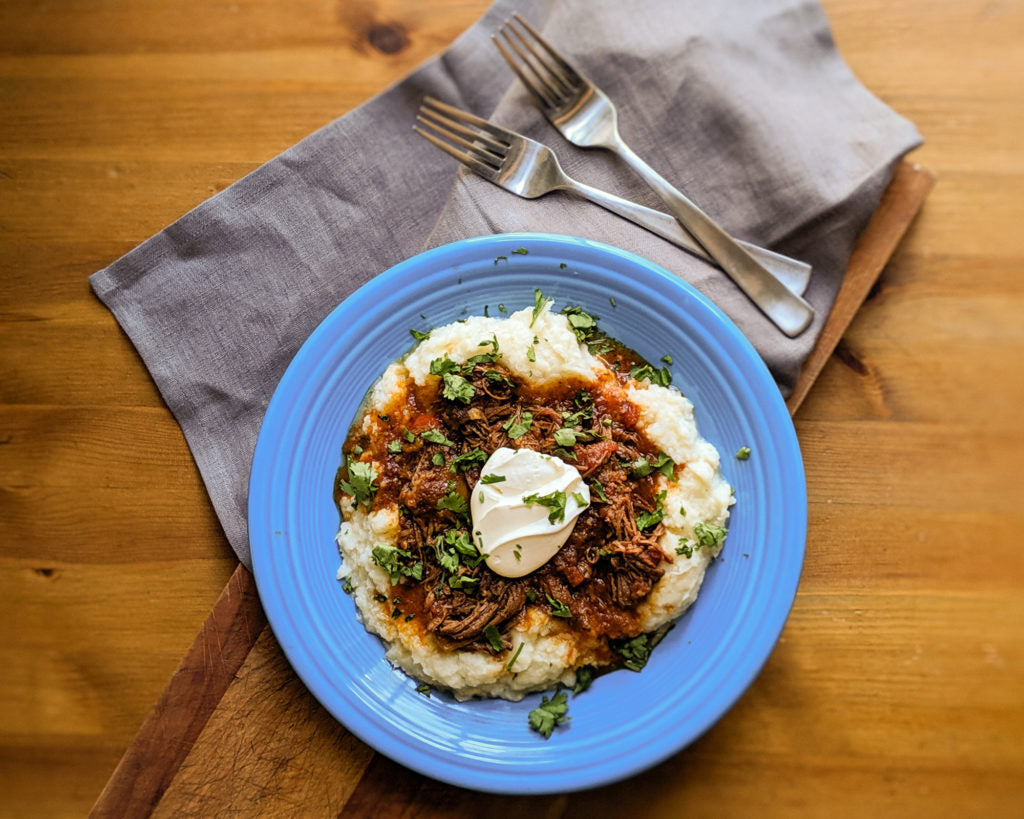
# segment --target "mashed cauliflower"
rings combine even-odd
[[[606,364],[579,341],[565,315],[551,312],[547,304],[538,312],[528,308],[502,318],[476,316],[434,330],[404,360],[392,363],[372,389],[361,430],[368,435],[380,434],[378,418],[397,411],[411,386],[428,387],[439,379],[431,373],[431,362],[444,357],[462,363],[480,352],[480,339],[494,339],[501,351],[501,363],[516,377],[537,386],[571,380],[623,390],[625,399],[637,409],[636,429],[677,464],[674,479],[658,474],[656,489],[663,493],[662,576],[637,608],[640,632],[648,634],[672,623],[696,600],[708,563],[718,554],[733,494],[720,472],[718,452],[699,436],[690,401],[674,388],[629,378],[623,386]],[[529,606],[506,633],[512,648],[500,653],[447,647],[417,621],[394,615],[389,599],[394,592],[387,571],[373,559],[373,549],[381,544],[396,546],[400,524],[397,503],[369,510],[343,495],[340,502],[343,518],[337,537],[342,563],[337,576],[348,583],[364,626],[387,642],[387,659],[417,679],[452,692],[456,698],[499,697],[515,700],[558,683],[573,686],[579,667],[608,664],[608,647],[537,606]]]

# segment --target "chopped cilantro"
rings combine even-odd
[[[506,666],[507,671],[511,672],[512,667],[521,654],[525,642],[520,642],[516,650]]]
[[[406,428],[403,428],[402,436],[405,441],[409,443],[414,443],[416,438],[415,434]]]
[[[667,365],[673,365],[673,357],[669,354],[665,354],[667,355],[662,356],[660,360]]]
[[[506,476],[494,474],[492,473],[481,477],[480,482],[483,484],[493,484],[506,481]]]
[[[529,712],[528,718],[530,727],[539,733],[546,739],[550,737],[555,727],[569,720],[567,715],[568,709],[566,691],[561,691],[554,694],[550,701],[547,696],[543,696],[540,705],[536,708]]]
[[[585,665],[576,670],[576,680],[571,690],[574,696],[584,692],[591,686],[595,675],[595,670],[593,666]]]
[[[529,430],[532,425],[533,417],[532,413],[524,411],[520,414],[509,419],[502,426],[510,439],[516,440],[524,436]]]
[[[749,459],[751,452],[750,448],[746,446],[742,446],[736,453],[736,459],[739,460],[744,461]]]
[[[539,288],[535,290],[535,301],[531,321],[529,325],[532,329],[534,323],[542,311],[547,301],[543,296],[542,292]]]
[[[536,590],[532,588],[528,588],[526,591],[526,595],[529,602],[532,603],[536,601],[537,594]]]
[[[641,456],[630,464],[631,470],[631,476],[635,478],[641,478],[653,473],[654,468],[646,457]]]
[[[478,447],[474,448],[453,458],[449,468],[451,472],[461,471],[465,471],[472,468],[478,464],[481,464],[487,460],[487,454]]]
[[[495,653],[499,653],[504,650],[504,642],[497,628],[493,624],[487,626],[484,630],[484,636]]]
[[[498,307],[499,312],[504,314],[508,312],[504,305],[505,304],[499,304]]]
[[[564,427],[554,431],[554,440],[559,446],[568,447],[573,447],[576,443],[576,433],[572,428]]]
[[[337,484],[341,491],[352,496],[357,505],[362,504],[368,508],[371,506],[378,487],[373,484],[378,475],[377,471],[371,462],[354,461],[349,457],[347,466],[348,480],[341,479],[340,472],[337,480]]]
[[[458,401],[465,404],[469,404],[475,394],[475,389],[470,382],[460,375],[452,373],[447,373],[443,375],[444,386],[442,393],[444,397],[452,401]]]
[[[400,440],[395,440],[388,443],[386,447],[388,453],[393,454],[400,454],[403,450],[402,444]]]
[[[409,330],[410,333],[416,341],[422,341],[427,339],[430,335],[430,331],[421,331],[414,329]]]
[[[526,353],[526,357],[528,361],[532,362],[536,362],[536,351],[534,345],[530,345],[527,349]]]
[[[432,689],[430,685],[426,683],[421,683],[415,687],[415,691],[427,697],[430,697]]]
[[[567,605],[557,600],[549,594],[545,594],[546,598],[551,608],[551,615],[557,617],[567,619],[572,617],[571,611]]]
[[[564,491],[557,490],[546,495],[531,494],[522,498],[524,504],[531,506],[535,504],[543,506],[549,509],[548,520],[553,524],[564,521],[566,508],[566,495]]]
[[[694,527],[694,533],[700,548],[714,548],[721,544],[724,540],[727,534],[727,528],[723,526],[716,524],[704,522],[698,522]]]
[[[603,484],[599,480],[595,479],[592,483],[592,488],[600,500],[606,503],[609,501],[604,491]]]
[[[500,255],[495,258],[494,263],[496,265],[501,261],[508,261],[508,257],[503,255]]]
[[[455,446],[454,442],[447,438],[444,433],[436,429],[427,429],[419,436],[424,440],[433,443],[439,444],[448,447]]]
[[[451,488],[444,496],[437,501],[436,508],[439,510],[448,510],[454,512],[457,517],[468,517],[468,506],[466,500]]]
[[[664,511],[663,502],[666,496],[666,491],[662,490],[656,497],[656,506],[655,510],[651,512],[643,511],[636,516],[636,524],[641,531],[655,527],[662,521],[664,516]]]
[[[612,307],[616,307],[616,301],[614,297],[609,297],[609,302]]]
[[[350,577],[346,577],[343,585],[342,590],[347,594],[351,594],[355,590],[355,586],[353,585]]]
[[[449,579],[449,586],[453,589],[457,590],[466,589],[473,589],[480,579],[469,575],[461,574],[453,574]]]
[[[409,577],[415,580],[421,580],[423,575],[423,564],[419,560],[410,567],[401,562],[400,558],[412,558],[410,551],[384,545],[376,545],[371,552],[372,560],[389,574],[389,579],[392,585],[397,585],[403,577]]]
[[[565,270],[568,266],[567,263],[563,262],[559,264],[559,269]]]
[[[676,547],[675,551],[677,555],[685,556],[687,558],[691,558],[694,550],[693,544],[685,537],[679,537],[679,546]]]
[[[624,666],[631,670],[639,672],[647,664],[652,648],[649,638],[645,633],[632,639],[613,645],[613,649],[622,657]]]
[[[431,459],[432,464],[436,466],[443,466],[445,463],[445,458],[442,452],[435,452]]]
[[[630,375],[637,381],[648,380],[652,383],[662,386],[670,386],[672,379],[671,374],[667,367],[657,369],[648,364],[633,366],[630,371]]]
[[[525,248],[521,247],[510,252],[514,254],[519,255],[528,255],[529,251]]]

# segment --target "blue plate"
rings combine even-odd
[[[807,509],[803,465],[794,429],[778,389],[759,356],[737,328],[703,296],[669,272],[631,253],[593,241],[543,234],[512,234],[469,239],[434,249],[401,263],[366,284],[335,309],[306,341],[285,373],[268,408],[255,451],[249,494],[249,531],[256,582],[273,631],[297,674],[331,714],[374,749],[421,773],[458,786],[509,794],[562,792],[596,786],[627,777],[682,749],[718,720],[754,680],[776,643],[795,597],[804,551]],[[602,329],[652,361],[671,354],[673,381],[694,403],[700,433],[720,449],[723,472],[737,492],[725,550],[709,570],[698,600],[661,643],[642,672],[618,671],[598,678],[588,692],[570,698],[570,722],[546,740],[528,728],[527,715],[541,700],[538,693],[517,704],[497,699],[462,703],[436,692],[428,697],[414,691],[417,683],[386,663],[381,641],[365,631],[335,575],[340,562],[334,538],[339,522],[331,491],[345,436],[364,394],[388,364],[411,348],[410,328],[429,329],[487,309],[492,316],[534,304],[535,287],[555,300],[555,310],[572,303],[599,317]],[[738,462],[733,453],[749,445],[751,459]]]

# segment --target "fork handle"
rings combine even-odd
[[[620,139],[613,148],[659,195],[668,206],[672,214],[740,288],[787,336],[794,337],[803,332],[813,320],[815,310],[805,300],[791,292],[756,259],[747,248],[732,237],[719,225],[652,168]]]
[[[640,226],[695,255],[714,264],[715,260],[681,226],[673,216],[644,206],[571,179],[573,184],[569,189],[586,199]],[[737,240],[768,269],[769,273],[781,282],[785,288],[798,296],[802,294],[806,288],[811,270],[810,265],[756,245]]]

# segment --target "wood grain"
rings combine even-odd
[[[0,816],[81,816],[90,809],[177,669],[237,565],[218,527],[183,439],[128,340],[88,290],[87,277],[215,192],[378,91],[445,47],[483,11],[489,0],[246,0],[218,5],[186,0],[67,0],[53,5],[13,0],[0,6],[0,600]],[[1024,4],[1018,0],[823,0],[840,50],[864,85],[919,126],[927,142],[912,159],[937,172],[940,181],[800,406],[796,422],[808,476],[810,536],[800,592],[781,644],[748,694],[711,732],[681,754],[624,785],[514,808],[549,815],[740,816],[1024,816],[1024,638],[1019,627],[1024,586],[1021,408],[1024,404],[1024,159],[1019,136],[1024,127]],[[377,781],[395,784],[393,807],[404,815],[444,812],[443,796],[422,782],[398,779],[377,757],[357,785],[358,755],[324,724],[312,742],[352,757],[332,792],[301,793],[317,805],[371,808]],[[188,781],[203,799],[217,798],[187,755],[164,798]],[[213,710],[192,749],[206,748],[226,716]],[[247,657],[278,669],[269,639]],[[274,797],[274,813],[296,814],[284,789]],[[472,796],[455,792],[453,813],[472,811]]]
[[[94,806],[95,815],[207,813],[274,810],[296,803],[317,814],[343,809],[356,815],[426,815],[428,806],[444,804],[444,815],[477,815],[489,799],[505,815],[543,813],[559,815],[565,806],[565,799],[488,797],[436,783],[370,751],[317,706],[296,678],[270,634],[256,629],[234,630],[224,627],[239,617],[238,610],[258,607],[252,575],[239,566],[185,661]],[[790,400],[789,409],[794,413],[919,209],[935,178],[926,170],[908,163],[900,164],[878,210],[858,242],[835,307]],[[245,663],[236,680],[225,677],[224,663],[209,660],[212,649],[231,656],[230,673]],[[183,713],[175,713],[183,703],[196,703]],[[211,648],[209,634],[218,634],[218,645]],[[158,731],[165,742],[157,745],[152,738]],[[206,657],[205,668],[196,664],[195,657]],[[202,727],[213,714],[210,727]]]

